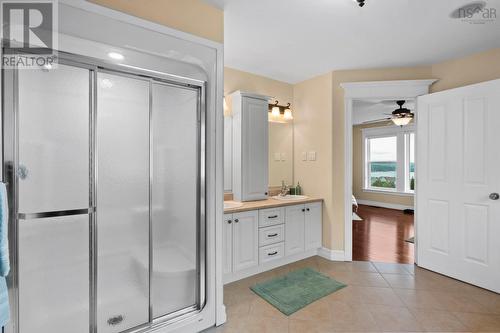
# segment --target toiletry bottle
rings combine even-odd
[[[298,182],[295,190],[295,194],[298,195],[302,195],[302,189],[299,182]]]

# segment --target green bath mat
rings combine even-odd
[[[275,307],[280,311],[286,315],[290,315],[311,303],[340,289],[346,287],[346,285],[316,271],[310,268],[303,268],[289,273],[281,277],[275,278],[265,282],[254,285],[250,289]]]

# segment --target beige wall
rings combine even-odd
[[[334,200],[332,188],[332,83],[332,74],[329,73],[295,85],[293,89],[294,104],[294,154],[295,158],[294,169],[294,178],[301,183],[304,193],[312,196],[324,198],[323,215],[323,245],[328,248],[333,248],[332,240],[335,239],[333,218],[334,214]],[[317,155],[316,161],[301,161],[301,152],[316,151]]]
[[[275,97],[280,103],[280,105],[285,105],[289,102],[292,103],[293,99],[293,85],[280,81],[238,70],[226,67],[224,69],[224,95],[227,96],[231,93],[237,90],[242,90]],[[230,107],[230,102],[228,99],[228,104]]]
[[[223,43],[224,37],[224,20],[223,11],[200,0],[88,0],[88,1],[113,9],[157,23],[182,31],[205,38],[221,43]]]
[[[439,91],[476,83],[500,78],[500,48],[496,48],[489,51],[483,52],[462,58],[448,61],[432,65],[432,76],[439,79],[431,88],[431,92],[435,92]]]
[[[379,193],[367,192],[363,191],[363,144],[362,129],[367,128],[373,128],[387,125],[387,121],[384,122],[366,125],[359,125],[353,126],[353,193],[357,200],[366,200],[384,203],[408,206],[413,206],[413,196]]]

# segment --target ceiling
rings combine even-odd
[[[296,83],[332,70],[428,65],[500,46],[500,0],[486,0],[486,8],[496,8],[498,18],[488,22],[481,21],[474,24],[450,17],[451,12],[473,0],[366,0],[366,5],[361,9],[354,0],[203,0],[224,10],[225,29],[225,65],[234,68],[291,83]]]
[[[366,123],[371,123],[379,120],[381,121],[386,120],[386,123],[392,124],[389,119],[390,115],[393,111],[400,107],[396,104],[396,100],[354,100],[353,103],[352,125],[358,125]],[[404,107],[409,109],[414,113],[415,106],[415,102],[412,100],[405,102]]]

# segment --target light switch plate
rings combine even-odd
[[[278,151],[278,153],[274,153],[274,161],[280,161],[281,157],[281,155]]]
[[[282,161],[286,161],[286,153],[282,153],[280,154],[281,160]]]
[[[307,152],[303,152],[302,151],[301,156],[302,161],[307,161]]]
[[[315,161],[316,159],[316,153],[315,151],[311,151],[307,154],[308,156],[307,157],[309,161]]]

